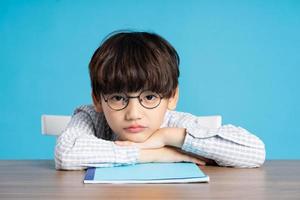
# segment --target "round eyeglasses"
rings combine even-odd
[[[125,109],[128,105],[129,103],[129,99],[136,98],[138,98],[140,104],[145,108],[149,109],[153,109],[159,106],[160,102],[163,97],[158,94],[154,92],[148,91],[143,91],[137,96],[130,96],[124,93],[115,93],[108,95],[102,95],[104,100],[110,108],[117,111]]]

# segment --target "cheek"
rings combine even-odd
[[[105,116],[106,120],[108,124],[113,130],[115,132],[116,132],[118,128],[118,124],[122,124],[120,123],[121,121],[120,114],[118,114],[106,109],[103,109],[103,112]]]
[[[150,120],[152,125],[154,126],[152,127],[157,129],[160,128],[160,127],[163,122],[165,114],[167,110],[167,107],[162,105],[162,107],[158,107],[157,109],[152,111],[151,114],[149,121]]]
[[[109,114],[111,115],[108,115],[106,119],[107,119],[107,122],[109,122],[109,125],[114,128],[119,127],[117,126],[121,124],[120,116],[119,115],[115,115]]]

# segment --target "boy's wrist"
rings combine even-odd
[[[157,149],[140,149],[140,155],[139,153],[138,163],[142,163],[155,162],[156,158],[156,155]]]
[[[164,132],[164,139],[165,145],[172,146],[176,147],[181,148],[184,142],[186,134],[186,129],[184,128],[167,128]]]

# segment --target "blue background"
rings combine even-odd
[[[90,92],[91,92],[87,66],[94,51],[107,34],[118,29],[131,29],[157,32],[171,42],[178,51],[181,58],[181,72],[180,83],[181,97],[177,109],[199,115],[222,115],[225,124],[229,123],[241,126],[260,137],[266,144],[268,159],[300,159],[299,108],[300,96],[299,92],[300,34],[300,1],[173,1],[121,1],[0,1],[0,103],[1,107],[0,132],[0,159],[36,159],[53,158],[53,149],[55,145],[55,137],[41,135],[40,118],[42,114],[59,114],[70,115],[77,105],[91,103]]]

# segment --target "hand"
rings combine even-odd
[[[184,153],[177,150],[176,148],[172,147],[162,147],[164,148],[154,149],[142,149],[140,152],[140,156],[138,162],[142,163],[153,162],[192,162],[201,165],[205,165],[206,163],[200,159]]]
[[[168,146],[172,146],[181,148],[182,145],[184,141],[185,135],[185,129],[181,128],[162,128],[160,129],[159,129],[150,136],[146,141],[141,143],[137,143],[129,141],[116,141],[115,144],[122,146],[130,146],[130,145],[138,147],[142,149],[148,149],[161,148],[168,145]]]

